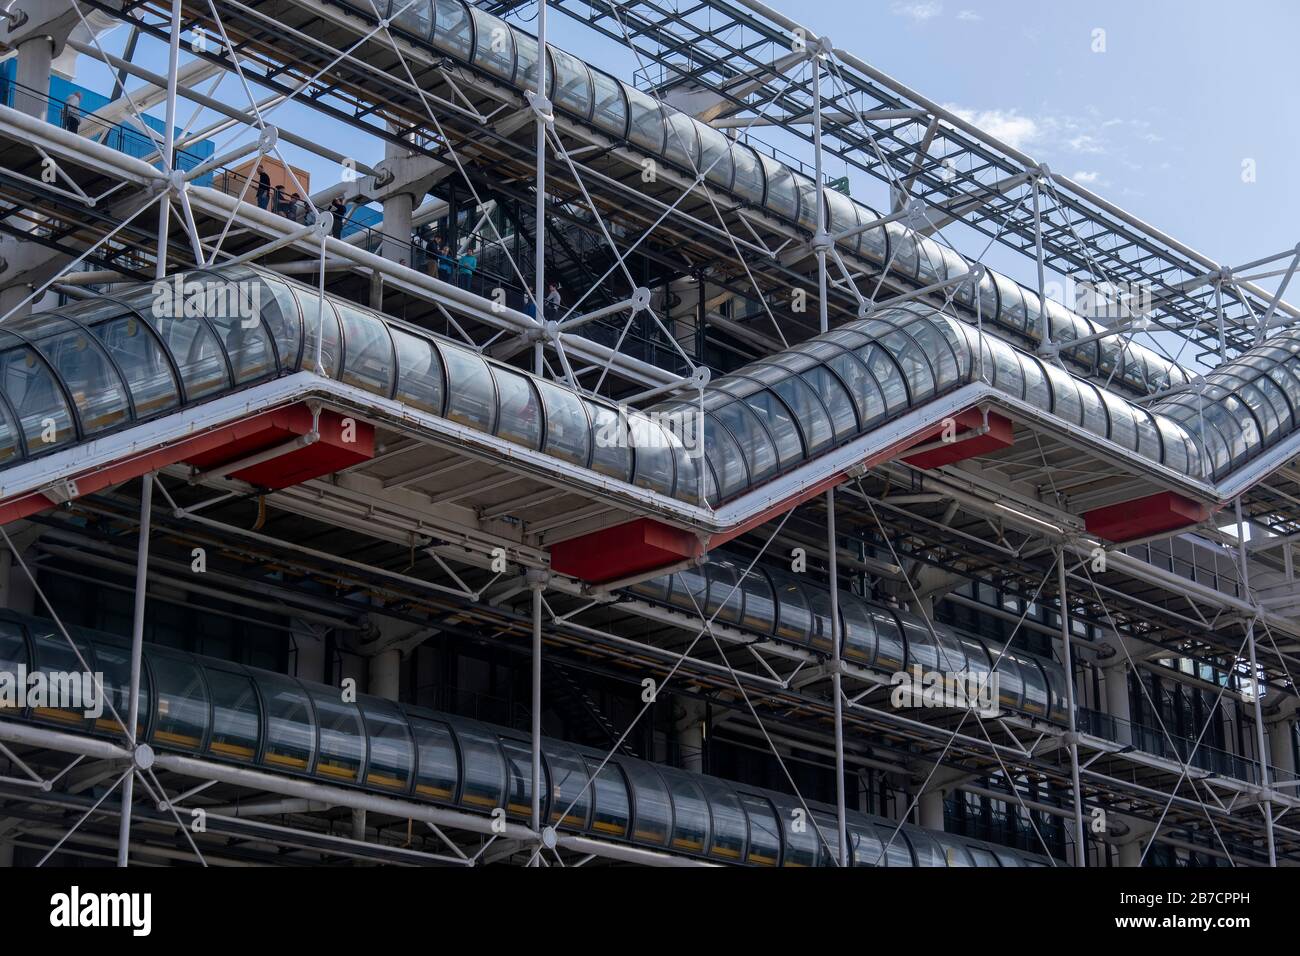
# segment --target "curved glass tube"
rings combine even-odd
[[[704,388],[703,458],[686,449],[675,422],[695,423],[700,405],[675,399],[634,414],[486,358],[478,352],[333,296],[312,290],[246,266],[175,276],[165,293],[148,286],[77,304],[0,329],[0,468],[274,377],[307,370],[551,457],[691,503],[728,501],[981,376],[993,387],[1058,419],[1061,429],[1081,429],[1183,476],[1218,479],[1294,432],[1300,398],[1300,361],[1290,348],[1269,344],[1210,374],[1199,388],[1179,391],[1144,408],[1081,380],[953,317],[913,303],[891,308],[739,369]],[[1283,345],[1300,341],[1283,332]]]
[[[353,704],[343,704],[337,688],[146,644],[140,709],[142,737],[158,750],[190,754],[215,761],[255,764],[269,772],[316,776],[329,785],[427,801],[486,817],[498,808],[520,821],[531,813],[531,757],[528,738],[512,731],[363,695]],[[794,825],[803,806],[792,797],[626,757],[544,738],[542,812],[557,828],[602,839],[628,841],[675,853],[727,863],[760,866],[832,866],[835,856],[834,809],[814,802],[806,829]],[[849,810],[850,865],[913,865],[909,844],[923,865],[956,865],[929,850],[939,838],[947,853],[985,865],[1037,865],[1037,857],[953,835],[934,835],[907,825],[887,853],[883,849],[897,824]],[[80,669],[66,640],[45,621],[0,610],[0,666],[15,672],[20,665],[51,671]],[[129,644],[121,638],[72,630],[87,666],[103,670],[111,693],[124,681]],[[0,711],[0,719],[22,719],[101,736],[121,736],[113,720],[90,723],[79,713],[38,708],[22,712]]]

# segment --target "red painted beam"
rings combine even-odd
[[[311,429],[311,411],[304,403],[273,410],[100,467],[68,477],[75,485],[78,498],[181,461],[210,469],[307,434]],[[374,456],[374,427],[356,420],[353,441],[345,441],[343,418],[331,412],[321,413],[322,440],[255,467],[236,473],[238,477],[265,478],[257,483],[278,489],[325,474]],[[37,490],[0,503],[0,524],[6,524],[54,507],[54,502]]]
[[[704,548],[698,537],[692,532],[667,525],[649,518],[641,518],[552,545],[551,550],[551,566],[556,572],[591,583],[600,584],[667,567],[703,554]]]
[[[1010,447],[1014,444],[1014,424],[1004,416],[991,412],[987,415],[987,432],[975,434],[984,424],[984,416],[974,408],[953,416],[953,426],[941,425],[918,439],[914,446],[944,442],[925,451],[901,458],[905,463],[920,470],[929,470]],[[947,428],[953,428],[950,441],[943,440]]]
[[[1210,516],[1211,508],[1173,492],[1166,491],[1154,495],[1093,510],[1084,516],[1088,532],[1114,544],[1137,540],[1159,534],[1167,533],[1199,524]]]
[[[262,487],[277,489],[288,487],[346,468],[371,458],[374,453],[374,428],[369,424],[325,409],[320,415],[318,426],[319,436],[314,443],[293,450],[269,460],[231,473],[231,477]],[[228,444],[182,460],[201,471],[213,469],[286,443],[310,433],[312,426],[312,413],[304,403],[276,412],[255,431],[243,430]]]

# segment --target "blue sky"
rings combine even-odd
[[[819,0],[815,3],[769,0],[769,4],[898,79],[1214,259],[1230,265],[1280,251],[1300,242],[1300,189],[1296,159],[1300,154],[1300,113],[1295,104],[1295,43],[1300,34],[1300,5],[1291,0],[1086,0]],[[551,41],[627,79],[637,65],[622,47],[599,39],[563,15],[551,14]],[[351,144],[359,160],[373,163],[383,156],[381,144],[293,103],[272,120],[323,142]],[[338,179],[338,167],[281,142],[287,159],[311,171],[313,192]],[[112,82],[104,67],[82,56],[77,80],[105,92]],[[145,66],[165,68],[165,46],[145,39],[138,54]],[[223,80],[218,96],[233,105],[247,102],[236,79]],[[120,28],[102,41],[109,52],[121,52],[127,32]],[[854,194],[875,203],[877,186],[855,180]],[[995,255],[988,262],[1027,281],[1018,265]],[[950,240],[966,253],[980,250],[956,233]],[[525,8],[518,20],[531,31],[534,8]],[[1243,181],[1243,163],[1253,162],[1254,182]],[[1096,52],[1098,30],[1104,30],[1105,52]],[[181,104],[182,123],[193,108]],[[195,129],[214,119],[205,112]]]

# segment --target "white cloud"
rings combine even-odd
[[[1081,133],[1068,139],[1066,143],[1073,152],[1084,154],[1102,154],[1106,152],[1105,148],[1097,138],[1088,133]]]
[[[1082,185],[1091,185],[1097,183],[1099,179],[1099,173],[1095,171],[1077,171],[1069,178]]]
[[[997,109],[981,111],[966,109],[948,104],[945,108],[959,117],[1015,149],[1022,149],[1040,137],[1041,131],[1039,124],[1032,118],[1018,113],[1013,110],[1007,111]]]
[[[973,22],[982,20],[983,18],[980,14],[973,10],[967,9],[962,9],[957,15],[957,19],[961,21]]]
[[[943,5],[935,0],[911,0],[911,2],[903,2],[896,0],[891,7],[892,15],[904,17],[918,23],[922,23],[940,16],[943,11]]]

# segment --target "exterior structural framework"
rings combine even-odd
[[[1300,248],[1228,270],[1002,143],[756,0],[694,3],[243,0],[16,0],[0,34],[0,597],[0,864],[256,864],[798,866],[1273,866],[1299,861],[1296,712],[1300,635],[1293,549],[1300,537],[1300,313],[1285,300]],[[1113,292],[1069,305],[1048,295],[1048,275]],[[1026,284],[982,264],[992,243],[1022,257]],[[610,43],[636,68],[619,77],[591,63]],[[78,62],[117,77],[110,90],[77,86]]]

